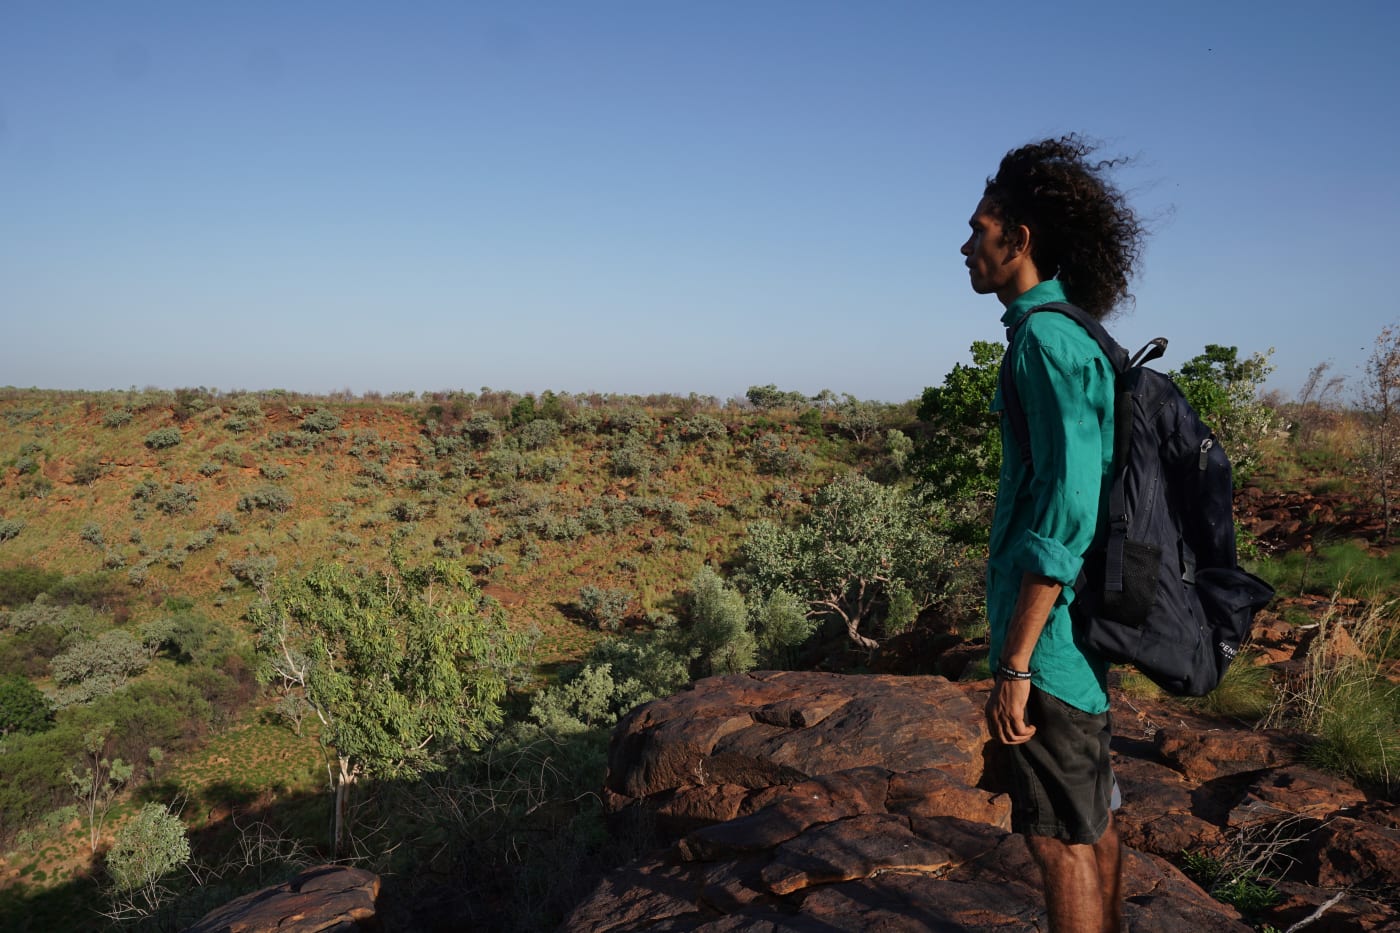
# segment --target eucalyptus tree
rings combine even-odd
[[[331,842],[333,855],[341,853],[348,831],[349,794],[361,779],[416,777],[442,768],[443,753],[458,747],[478,749],[502,720],[501,705],[511,674],[520,661],[523,640],[509,631],[501,608],[485,598],[462,568],[445,560],[423,567],[396,566],[392,571],[350,570],[335,564],[322,565],[278,587],[269,601],[249,611],[256,628],[261,677],[289,696],[302,697],[319,723],[329,782],[333,795]]]

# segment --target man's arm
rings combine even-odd
[[[1027,671],[1034,648],[1062,589],[1060,582],[1047,577],[1027,573],[1023,576],[1016,606],[1004,642],[1000,659],[990,659],[993,665],[1000,663],[1019,671]],[[1019,744],[1029,740],[1036,730],[1025,722],[1025,710],[1030,690],[1030,681],[997,678],[994,683],[986,708],[987,723],[993,738],[1004,744]]]

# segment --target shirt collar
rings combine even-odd
[[[1001,320],[1004,325],[1009,328],[1015,327],[1030,309],[1049,303],[1066,301],[1066,295],[1060,282],[1056,279],[1049,279],[1039,283],[1013,300],[1006,308]]]

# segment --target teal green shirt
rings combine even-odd
[[[1026,469],[1004,416],[1002,420],[1003,456],[988,559],[987,594],[992,664],[998,660],[1025,573],[1040,574],[1065,586],[1035,647],[1030,664],[1034,685],[1071,705],[1094,715],[1107,709],[1106,663],[1096,654],[1076,644],[1069,613],[1074,585],[1106,505],[1112,472],[1114,371],[1095,341],[1077,322],[1061,314],[1045,312],[1031,316],[1019,329],[1015,343],[1001,363],[1010,368],[1028,422],[1033,468]],[[1033,307],[1066,298],[1058,280],[1040,283],[1008,305],[1002,320],[1009,328]],[[999,388],[993,403],[993,411],[1005,410]]]

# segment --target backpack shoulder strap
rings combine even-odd
[[[1010,429],[1019,451],[1021,461],[1029,468],[1033,466],[1027,419],[1008,363],[1016,334],[1031,314],[1043,311],[1054,311],[1071,318],[1083,327],[1096,342],[1113,367],[1115,374],[1122,374],[1130,365],[1128,353],[1115,341],[1098,320],[1074,305],[1064,302],[1051,302],[1031,309],[1015,326],[1007,328],[1008,349],[1003,359],[999,374],[999,383]]]

